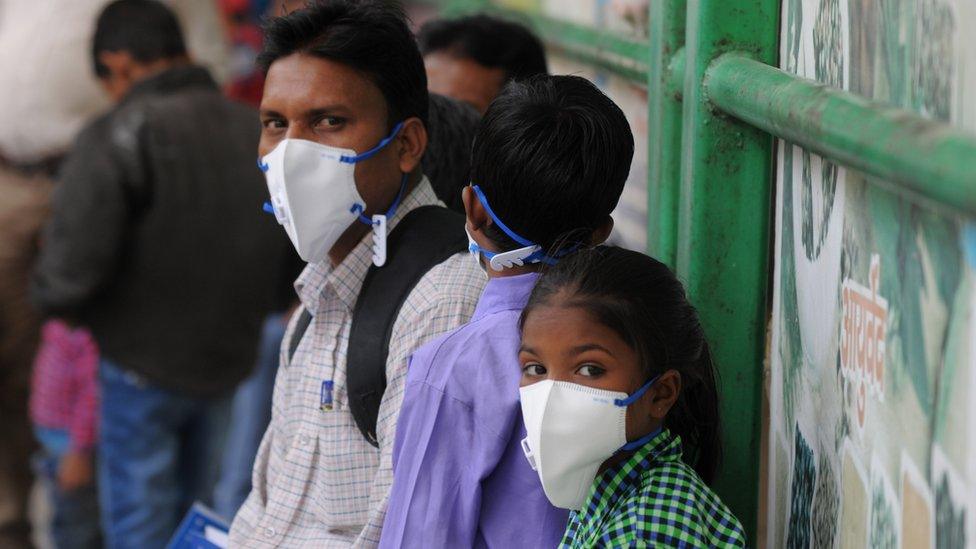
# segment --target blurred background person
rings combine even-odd
[[[108,5],[98,18],[91,50],[95,72],[116,106],[84,128],[63,168],[54,195],[52,216],[32,283],[33,299],[45,312],[75,319],[91,327],[100,348],[101,431],[99,438],[99,489],[106,540],[110,547],[161,547],[166,543],[189,504],[196,499],[209,500],[227,421],[230,390],[248,374],[253,364],[260,323],[271,304],[277,264],[283,247],[273,219],[260,213],[267,191],[254,161],[260,127],[255,111],[225,99],[208,71],[190,61],[178,22],[171,11],[155,0],[119,0]]]
[[[228,78],[224,85],[225,94],[229,97],[256,107],[260,104],[264,83],[264,76],[254,63],[263,43],[263,35],[260,25],[260,20],[267,8],[267,2],[247,0],[220,0],[219,4],[230,47]]]
[[[293,284],[306,265],[290,246],[284,252],[278,267],[278,283],[275,289],[272,308],[263,323],[257,348],[257,357],[253,372],[235,390],[231,406],[231,417],[221,460],[219,476],[214,489],[214,510],[230,523],[252,489],[251,479],[256,454],[271,418],[274,385],[279,363],[279,353],[289,319],[299,303]],[[285,237],[281,240],[287,245]]]
[[[102,540],[94,471],[98,397],[97,385],[98,357],[97,346],[88,330],[71,326],[64,321],[53,319],[47,321],[43,328],[41,345],[35,361],[31,390],[30,411],[34,432],[41,448],[35,460],[35,468],[42,481],[53,512],[50,528],[51,538],[56,548],[99,549],[102,545]]]
[[[472,143],[477,132],[481,117],[480,113],[467,103],[441,95],[430,93],[428,120],[428,145],[422,160],[423,171],[428,177],[436,195],[448,207],[460,213],[464,213],[461,191],[469,182]]]
[[[548,73],[544,47],[540,40],[527,28],[519,24],[482,14],[452,19],[439,19],[426,22],[417,33],[418,43],[425,62],[429,91],[467,102],[482,114],[508,81]]]
[[[480,116],[509,80],[548,73],[543,44],[524,26],[486,15],[479,14],[455,19],[435,19],[426,22],[416,34],[424,60],[430,94],[429,143],[423,161],[423,166],[439,199],[456,211],[463,213],[461,191],[469,182],[471,146],[480,121]]]
[[[28,411],[30,374],[40,329],[40,316],[28,300],[29,269],[36,257],[39,230],[47,214],[52,178],[78,130],[87,119],[108,105],[87,65],[93,22],[105,0],[37,0],[0,3],[0,70],[4,76],[0,92],[0,208],[0,442],[0,549],[31,547],[31,534],[28,518],[28,499],[33,481],[29,457],[35,446]]]
[[[195,63],[207,69],[215,81],[222,85],[230,80],[232,72],[232,51],[227,28],[223,23],[221,0],[164,0],[164,2],[175,14],[182,30],[187,50],[191,53]]]

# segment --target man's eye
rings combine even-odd
[[[263,122],[263,126],[267,129],[282,129],[286,127],[286,125],[284,121],[280,119],[268,119]]]
[[[597,377],[605,373],[605,369],[595,365],[591,364],[587,364],[580,367],[577,371],[578,374],[585,377]]]
[[[333,128],[337,127],[341,125],[345,122],[345,118],[331,116],[321,117],[318,122],[317,126],[323,126],[329,128]]]
[[[546,375],[547,371],[543,365],[536,363],[531,363],[526,365],[522,367],[523,375],[530,376],[542,376]]]

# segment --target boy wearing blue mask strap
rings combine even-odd
[[[472,148],[472,183],[463,193],[471,255],[490,278],[470,323],[418,349],[412,357],[394,448],[394,479],[380,547],[551,547],[557,545],[566,525],[567,512],[550,504],[540,481],[523,454],[521,442],[526,436],[519,408],[518,320],[542,266],[556,264],[579,249],[604,242],[613,227],[610,214],[616,206],[629,172],[634,147],[632,133],[621,110],[586,79],[570,76],[541,76],[509,84],[488,109]]]

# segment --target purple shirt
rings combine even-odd
[[[519,445],[526,433],[521,418],[518,390],[521,372],[517,356],[520,339],[517,320],[539,275],[529,274],[489,280],[470,323],[418,349],[412,357],[394,447],[394,480],[381,539],[380,547],[557,547],[565,530],[569,513],[553,507],[547,500],[536,472],[531,469]]]

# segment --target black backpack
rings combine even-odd
[[[406,214],[387,238],[387,260],[384,267],[371,266],[365,278],[354,309],[347,354],[346,380],[349,406],[358,427],[368,442],[377,447],[376,429],[378,412],[387,383],[385,370],[392,330],[404,301],[422,277],[435,266],[467,248],[468,242],[463,228],[465,219],[463,215],[440,206],[423,206]],[[311,313],[303,309],[289,343],[288,359],[290,363],[312,319]]]

